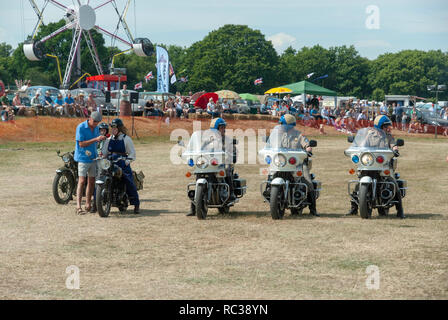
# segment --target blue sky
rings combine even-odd
[[[448,0],[393,0],[389,1],[359,0],[322,0],[304,1],[282,0],[231,0],[223,1],[209,0],[171,1],[137,0],[133,0],[127,15],[127,22],[134,37],[148,37],[152,42],[185,46],[201,40],[211,31],[217,29],[225,24],[243,24],[260,31],[272,42],[279,53],[289,46],[297,49],[318,44],[326,48],[331,46],[354,45],[362,56],[372,59],[385,52],[396,52],[404,49],[437,50],[448,51]],[[37,17],[27,0],[6,1],[0,0],[0,42],[7,42],[15,47],[33,30]],[[102,28],[114,32],[117,22],[117,16],[112,5],[108,4],[96,11],[96,21]],[[44,13],[45,23],[58,21],[64,12],[50,3]],[[366,28],[366,22],[372,17],[373,11],[365,12],[369,6],[375,6],[379,18],[378,29]],[[90,0],[90,5],[94,7],[107,1],[105,0]],[[68,7],[78,0],[57,0]],[[120,13],[124,7],[126,0],[116,0]],[[44,0],[34,0],[41,9]],[[120,30],[119,35],[126,38],[124,32]],[[106,37],[106,44],[110,45],[110,40]],[[80,0],[85,4],[87,0]]]

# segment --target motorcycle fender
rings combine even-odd
[[[371,177],[369,176],[363,176],[360,180],[360,184],[371,184],[373,181]]]
[[[71,173],[71,171],[67,168],[64,166],[65,167],[61,167],[58,169],[56,171],[57,174],[61,174],[62,172],[67,171]]]
[[[278,178],[273,179],[270,184],[273,185],[284,185],[285,183],[284,179],[280,177],[276,177]]]
[[[201,185],[205,185],[203,184],[207,185],[208,183],[206,179],[204,178],[199,178],[196,182],[196,186]]]
[[[103,176],[99,177],[97,180],[96,178],[95,184],[97,185],[101,185],[105,183],[109,178],[105,176]]]

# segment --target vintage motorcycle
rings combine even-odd
[[[129,200],[126,191],[126,185],[124,181],[122,169],[117,164],[118,162],[128,160],[126,157],[116,157],[112,154],[105,159],[101,158],[94,159],[98,161],[97,163],[100,174],[96,181],[96,204],[98,212],[101,217],[108,217],[112,206],[117,207],[121,213],[125,213],[129,204]]]
[[[203,131],[196,131],[192,135],[186,150],[182,155],[182,157],[192,169],[197,181],[187,185],[187,192],[188,196],[191,201],[191,208],[198,219],[206,219],[208,208],[218,208],[219,213],[228,213],[230,209],[246,192],[247,187],[245,179],[240,179],[237,173],[234,172],[234,163],[236,163],[236,147],[237,141],[226,138],[225,147],[225,151],[223,151],[222,138],[218,131],[212,130],[207,130]],[[189,171],[186,176],[190,178],[193,174]]]
[[[64,161],[64,166],[63,166],[56,170],[56,174],[54,178],[52,188],[53,194],[55,201],[59,204],[67,204],[76,194],[76,190],[78,182],[78,167],[77,163],[74,159],[74,151],[65,153],[61,155],[58,149],[57,154]]]
[[[395,158],[399,156],[398,151],[392,151],[389,147],[386,134],[382,131],[377,131],[374,138],[369,133],[370,128],[363,128],[358,131],[355,137],[351,136],[348,137],[348,142],[352,144],[350,148],[344,151],[344,154],[351,159],[352,163],[357,166],[356,171],[353,167],[348,173],[353,174],[357,173],[359,180],[353,180],[348,182],[348,192],[353,201],[358,204],[361,217],[365,219],[371,218],[372,209],[377,208],[378,214],[384,216],[388,214],[390,208],[399,202],[398,197],[405,198],[407,187],[407,181],[400,179],[400,175],[396,172],[397,168],[398,160]],[[401,139],[397,139],[396,146],[403,146],[405,142]]]
[[[259,155],[269,166],[268,179],[260,184],[260,190],[265,202],[269,202],[272,219],[282,219],[286,208],[290,209],[292,215],[296,215],[301,214],[304,208],[310,205],[308,198],[309,191],[304,176],[303,165],[307,164],[309,171],[312,168],[311,153],[308,153],[299,146],[298,148],[282,148],[280,128],[274,128],[264,148],[259,151]],[[319,197],[321,189],[321,182],[316,180],[314,174],[310,174],[314,189],[315,201]],[[310,140],[309,147],[316,147],[318,143],[314,140]]]

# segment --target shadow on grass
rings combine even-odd
[[[140,202],[152,202],[156,203],[163,202],[172,201],[172,199],[140,199]]]
[[[118,211],[114,211],[108,216],[110,217],[124,219],[142,218],[149,217],[154,217],[159,216],[162,214],[174,214],[183,213],[179,211],[173,211],[162,209],[153,210],[140,208],[140,213],[138,214],[134,214],[133,210],[133,206],[130,206],[126,212],[127,213],[119,213]]]

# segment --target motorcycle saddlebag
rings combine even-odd
[[[141,170],[138,174],[136,171],[133,171],[133,176],[135,185],[138,191],[143,189],[143,184],[145,176]]]
[[[240,197],[244,195],[246,191],[246,180],[244,179],[235,179],[233,180],[234,188],[235,195]]]

